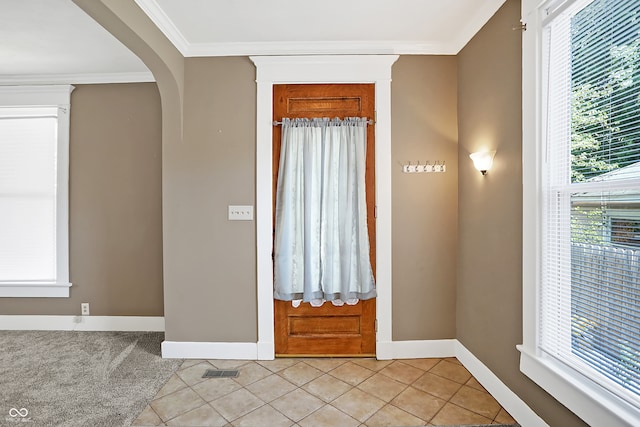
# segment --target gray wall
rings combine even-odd
[[[458,183],[457,146],[457,59],[453,56],[401,56],[392,68],[392,217],[393,258],[392,267],[393,340],[423,340],[455,338],[455,300],[457,237],[457,187]],[[447,171],[443,173],[406,174],[402,172],[402,164],[437,160],[446,162]]]
[[[161,118],[160,99],[156,83],[137,84],[77,85],[71,96],[70,139],[70,277],[72,285],[69,298],[0,298],[0,314],[80,315],[80,302],[90,302],[92,315],[112,315],[163,316],[163,293],[161,189]]]
[[[520,20],[520,0],[509,0],[458,55],[459,185],[459,255],[456,309],[457,313],[457,338],[551,426],[585,426],[582,421],[519,372],[519,354],[515,347],[522,342],[522,191],[521,33],[511,30]],[[468,154],[483,148],[497,149],[493,168],[484,177],[474,169]]]
[[[165,146],[164,172],[165,178],[165,282],[165,308],[166,338],[172,341],[257,342],[256,250],[255,221],[227,221],[228,205],[255,205],[255,124],[256,99],[255,66],[246,56],[221,58],[189,58],[185,62],[184,134],[182,142]]]

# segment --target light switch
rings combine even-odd
[[[228,220],[253,220],[253,205],[228,205]]]

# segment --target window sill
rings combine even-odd
[[[0,297],[28,297],[26,298],[40,297],[69,298],[69,289],[72,285],[69,283],[43,282],[0,282]]]
[[[585,378],[577,374],[551,358],[538,356],[525,346],[517,346],[521,354],[520,363],[520,369],[523,373],[578,416],[590,425],[615,426],[626,426],[630,427],[637,426],[640,419],[640,410],[622,399]]]

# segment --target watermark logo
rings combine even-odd
[[[30,422],[31,420],[28,416],[29,412],[28,409],[24,408],[10,408],[8,416],[9,414],[8,420],[14,422]]]
[[[28,416],[28,410],[25,408],[18,409],[14,408],[11,408],[9,411],[9,415],[12,417],[19,417],[24,418]]]

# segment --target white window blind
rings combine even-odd
[[[38,86],[0,86],[0,297],[69,297],[69,280],[68,205],[69,119],[71,86],[66,85]]]
[[[636,0],[579,0],[554,3],[543,23],[543,68],[544,142],[542,240],[539,328],[539,349],[627,402],[640,408],[640,3]]]
[[[34,281],[56,281],[56,177],[57,109],[24,109],[0,109],[0,225],[0,281],[9,282]]]

